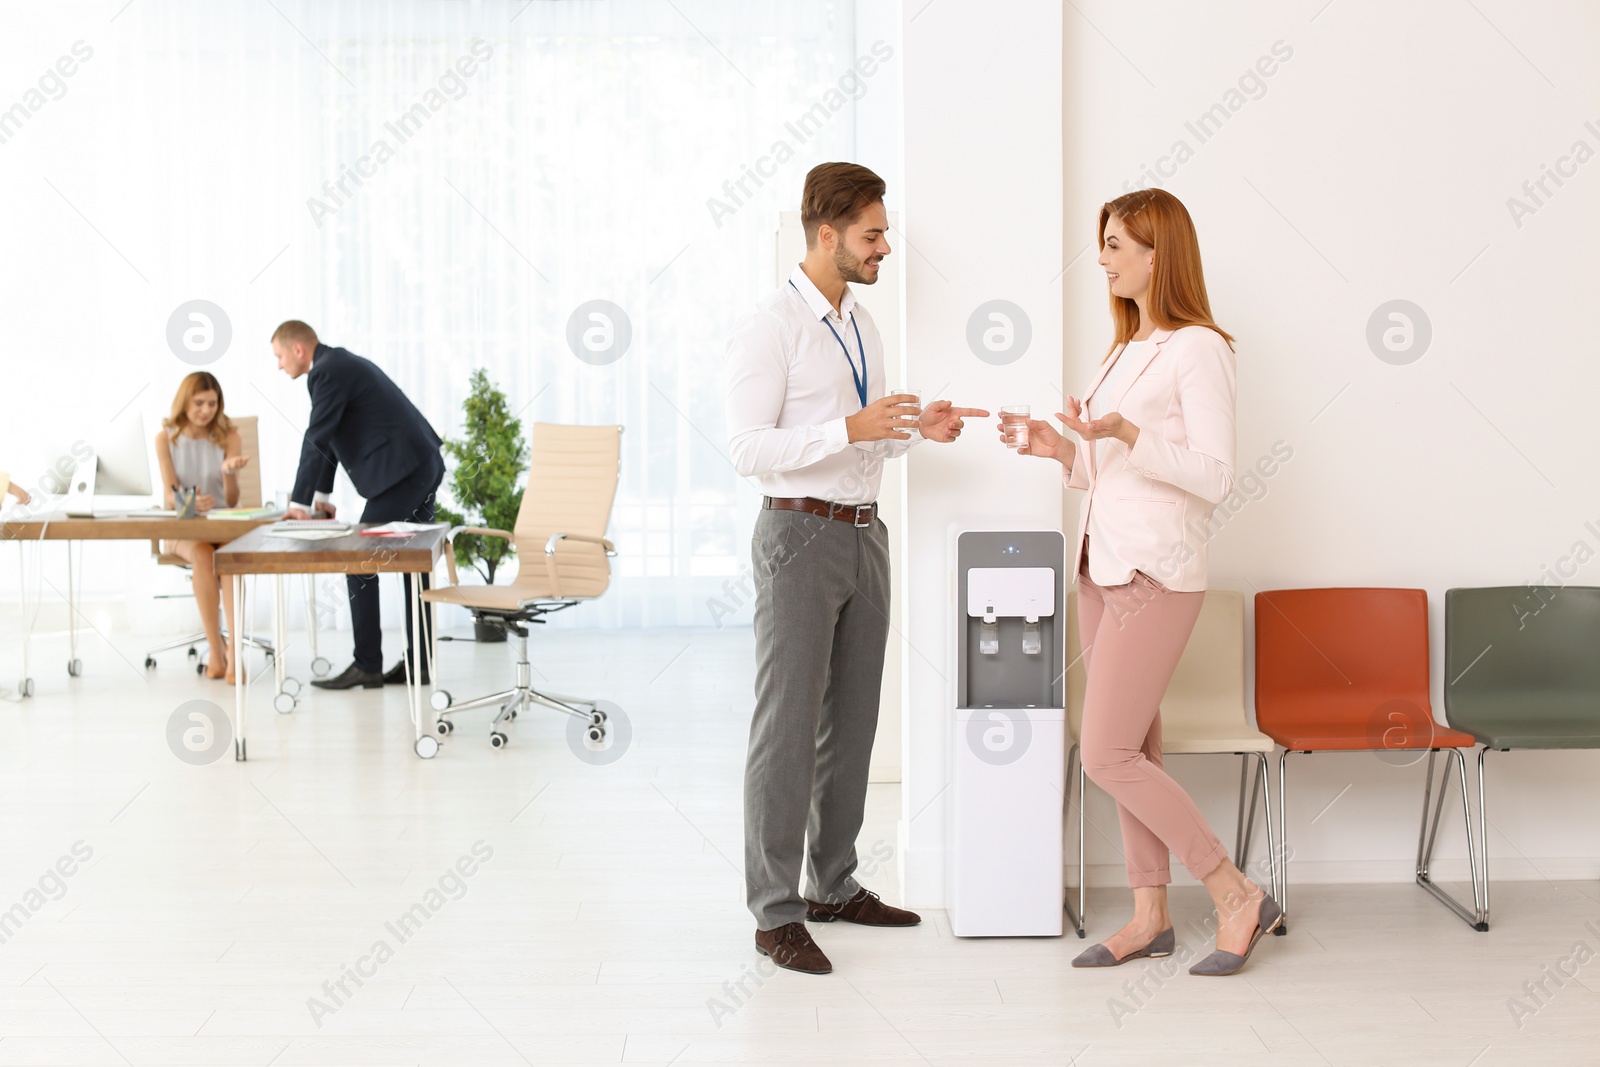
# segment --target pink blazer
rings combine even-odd
[[[1097,398],[1097,412],[1117,412],[1140,428],[1132,450],[1119,441],[1078,442],[1075,463],[1066,476],[1066,486],[1088,491],[1080,512],[1072,574],[1079,573],[1086,536],[1092,536],[1088,573],[1097,585],[1112,586],[1130,582],[1136,569],[1175,591],[1198,591],[1206,589],[1208,521],[1216,505],[1233,490],[1235,458],[1235,353],[1218,333],[1200,325],[1156,331],[1119,376],[1111,394],[1098,398],[1096,392],[1114,361],[1104,362],[1082,399]]]

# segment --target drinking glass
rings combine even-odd
[[[915,405],[920,416],[921,409],[920,390],[914,387],[906,386],[889,388],[887,395],[911,395],[916,397]],[[906,431],[910,436],[908,444],[917,440],[920,436],[920,430],[915,426]],[[905,415],[909,413],[902,410],[900,414]],[[901,404],[902,409],[906,406]]]
[[[1029,443],[1029,431],[1030,405],[1025,405],[1002,406],[1000,410],[1002,426],[1007,436],[1007,448],[1027,448]]]

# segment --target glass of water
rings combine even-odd
[[[916,397],[914,404],[916,409],[915,414],[920,417],[921,411],[920,389],[909,386],[902,386],[889,389],[886,395],[910,395]],[[920,433],[919,428],[913,427],[906,431],[910,436],[908,444],[919,439]],[[898,414],[905,416],[913,414],[903,403],[899,409]]]
[[[1029,443],[1029,430],[1030,406],[1026,405],[1003,406],[1000,410],[1002,426],[1007,436],[1007,448],[1027,448]]]

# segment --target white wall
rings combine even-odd
[[[905,224],[898,235],[907,277],[906,365],[929,399],[943,398],[995,411],[1000,404],[1025,403],[1054,412],[1060,402],[1062,325],[1061,64],[1059,4],[1038,0],[995,5],[939,0],[904,5]],[[911,906],[942,906],[953,675],[948,546],[950,524],[977,516],[1005,526],[1048,529],[1061,522],[1060,466],[1005,453],[986,424],[972,424],[958,444],[920,446],[908,456],[910,591],[906,650],[909,702],[905,718],[908,756],[904,769],[902,847],[906,897]],[[1000,367],[981,361],[967,345],[967,320],[981,304],[998,297],[1021,307],[1032,327],[1031,343],[1019,360]]]
[[[1053,3],[988,6],[947,0],[906,13],[907,228],[932,262],[911,264],[908,299],[910,359],[936,344],[954,373],[963,364],[954,326],[962,304],[1023,292],[1043,310],[1058,294],[1032,291],[1031,263],[1061,257],[1065,379],[1075,393],[1105,350],[1110,326],[1093,246],[1096,210],[1184,140],[1193,153],[1159,180],[1187,204],[1199,228],[1214,314],[1239,340],[1239,462],[1251,462],[1281,439],[1295,454],[1211,544],[1212,584],[1248,592],[1303,585],[1388,585],[1426,588],[1431,602],[1435,710],[1442,719],[1442,595],[1450,586],[1527,583],[1581,542],[1600,550],[1585,522],[1600,519],[1589,426],[1600,386],[1586,319],[1597,277],[1591,249],[1600,211],[1600,112],[1600,8],[1580,2],[1234,2],[1199,5],[1078,0],[1059,16]],[[1291,760],[1294,875],[1301,880],[1410,880],[1422,773],[1351,753]],[[1594,877],[1600,862],[1595,756],[1585,752],[1491,756],[1490,846],[1495,878]],[[912,484],[912,512],[935,525],[964,510],[1017,506],[1019,480],[996,484],[997,461],[940,456],[944,485]],[[942,786],[947,762],[931,683],[913,690],[908,819]],[[1406,366],[1380,361],[1365,340],[1369,316],[1393,298],[1415,302],[1432,323],[1430,348]],[[1232,761],[1190,757],[1172,766],[1228,839],[1238,772]],[[1113,806],[1090,789],[1092,881],[1123,885]],[[909,863],[907,892],[913,903],[939,903],[937,866]],[[915,858],[944,842],[935,806],[908,826]],[[1571,154],[1564,185],[1533,201],[1521,187]],[[1237,107],[1204,143],[1185,125],[1218,103]],[[941,574],[938,535],[929,532],[915,561]],[[1281,57],[1259,83],[1239,79],[1278,43]],[[1464,857],[1458,815],[1446,831],[1443,856]],[[1600,585],[1600,562],[1588,562],[1566,581]],[[934,616],[923,627],[930,647],[952,623]],[[1051,493],[1041,486],[1033,509],[1045,513]],[[1535,209],[1512,217],[1511,196]]]

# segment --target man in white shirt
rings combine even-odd
[[[913,395],[885,395],[882,341],[872,320],[847,283],[874,284],[888,247],[883,180],[863,166],[827,162],[807,174],[801,212],[808,252],[790,278],[735,327],[726,355],[729,450],[740,475],[760,479],[764,506],[754,529],[756,693],[745,779],[745,862],[748,904],[757,922],[756,947],[782,967],[807,973],[829,973],[831,964],[806,931],[805,920],[908,927],[921,921],[914,913],[886,905],[853,878],[888,635],[889,567],[887,532],[874,507],[884,460],[902,455],[921,439],[947,444],[960,436],[964,418],[989,415],[939,400],[920,410]],[[801,857],[805,857],[811,897],[799,894]]]

